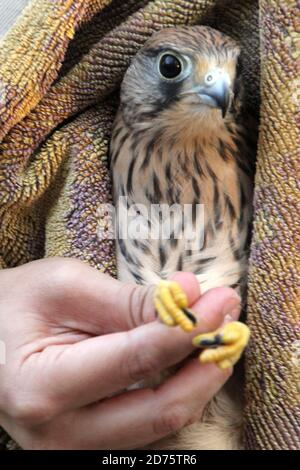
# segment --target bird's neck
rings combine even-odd
[[[144,164],[145,171],[149,165],[149,171],[155,170],[159,173],[165,166],[170,167],[174,173],[182,173],[186,175],[189,168],[192,175],[201,177],[203,174],[200,168],[211,165],[218,164],[220,168],[224,167],[231,163],[234,159],[234,153],[237,149],[228,127],[223,123],[214,128],[210,125],[203,123],[202,126],[191,122],[190,126],[183,125],[179,126],[175,129],[167,128],[166,129],[157,127],[157,129],[145,134],[145,149],[151,150],[147,153],[152,156],[147,163],[150,165]]]

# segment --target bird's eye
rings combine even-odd
[[[160,74],[165,78],[168,79],[173,79],[177,77],[181,74],[182,70],[182,65],[180,61],[176,56],[169,53],[168,53],[166,54],[165,54],[160,58],[159,67]]]

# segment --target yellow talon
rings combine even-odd
[[[155,308],[159,316],[163,323],[164,323],[168,326],[175,326],[175,322],[171,315],[168,312],[161,301],[158,297],[155,297],[154,302]]]
[[[186,295],[181,287],[176,281],[170,283],[169,287],[174,299],[175,303],[181,308],[187,308],[188,306],[188,300]]]
[[[188,305],[188,300],[186,295],[180,285],[174,281],[160,281],[155,291],[154,304],[159,317],[163,323],[169,326],[174,326],[179,325],[184,331],[189,332],[196,326],[196,319],[192,313],[187,309]]]
[[[202,348],[214,348],[212,349],[206,349],[200,354],[199,359],[201,363],[208,363],[215,362],[222,370],[233,366],[239,359],[249,340],[250,334],[249,328],[244,324],[236,321],[227,324],[213,332],[196,336],[193,340],[193,345]]]
[[[250,329],[244,324],[236,321],[227,324],[213,332],[196,336],[193,340],[193,345],[202,348],[207,348],[200,354],[199,359],[201,363],[210,363],[215,362],[220,369],[225,369],[233,366],[239,359],[248,342],[250,335]],[[179,325],[184,331],[189,332],[193,330],[196,325],[196,319],[192,312],[187,309],[188,305],[188,300],[186,295],[180,285],[174,281],[160,281],[155,291],[154,302],[157,313],[162,322],[169,326],[174,326]]]

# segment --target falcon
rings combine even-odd
[[[192,331],[196,323],[195,315],[189,309],[186,295],[178,283],[168,280],[175,271],[189,271],[196,275],[202,293],[213,287],[228,286],[243,294],[245,285],[253,180],[253,146],[244,116],[243,90],[239,44],[226,35],[205,25],[164,29],[153,35],[134,58],[125,75],[121,86],[120,105],[113,127],[110,149],[110,159],[115,204],[117,209],[117,263],[119,280],[156,285],[154,305],[160,319],[168,326],[179,326],[186,332]],[[196,336],[193,341],[194,345],[203,349],[200,355],[200,362],[214,362],[222,369],[230,367],[238,361],[249,339],[249,328],[241,322],[231,322],[211,333]]]

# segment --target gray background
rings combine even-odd
[[[16,19],[23,9],[26,4],[29,3],[29,0],[0,0],[0,37],[1,39],[14,23]]]

